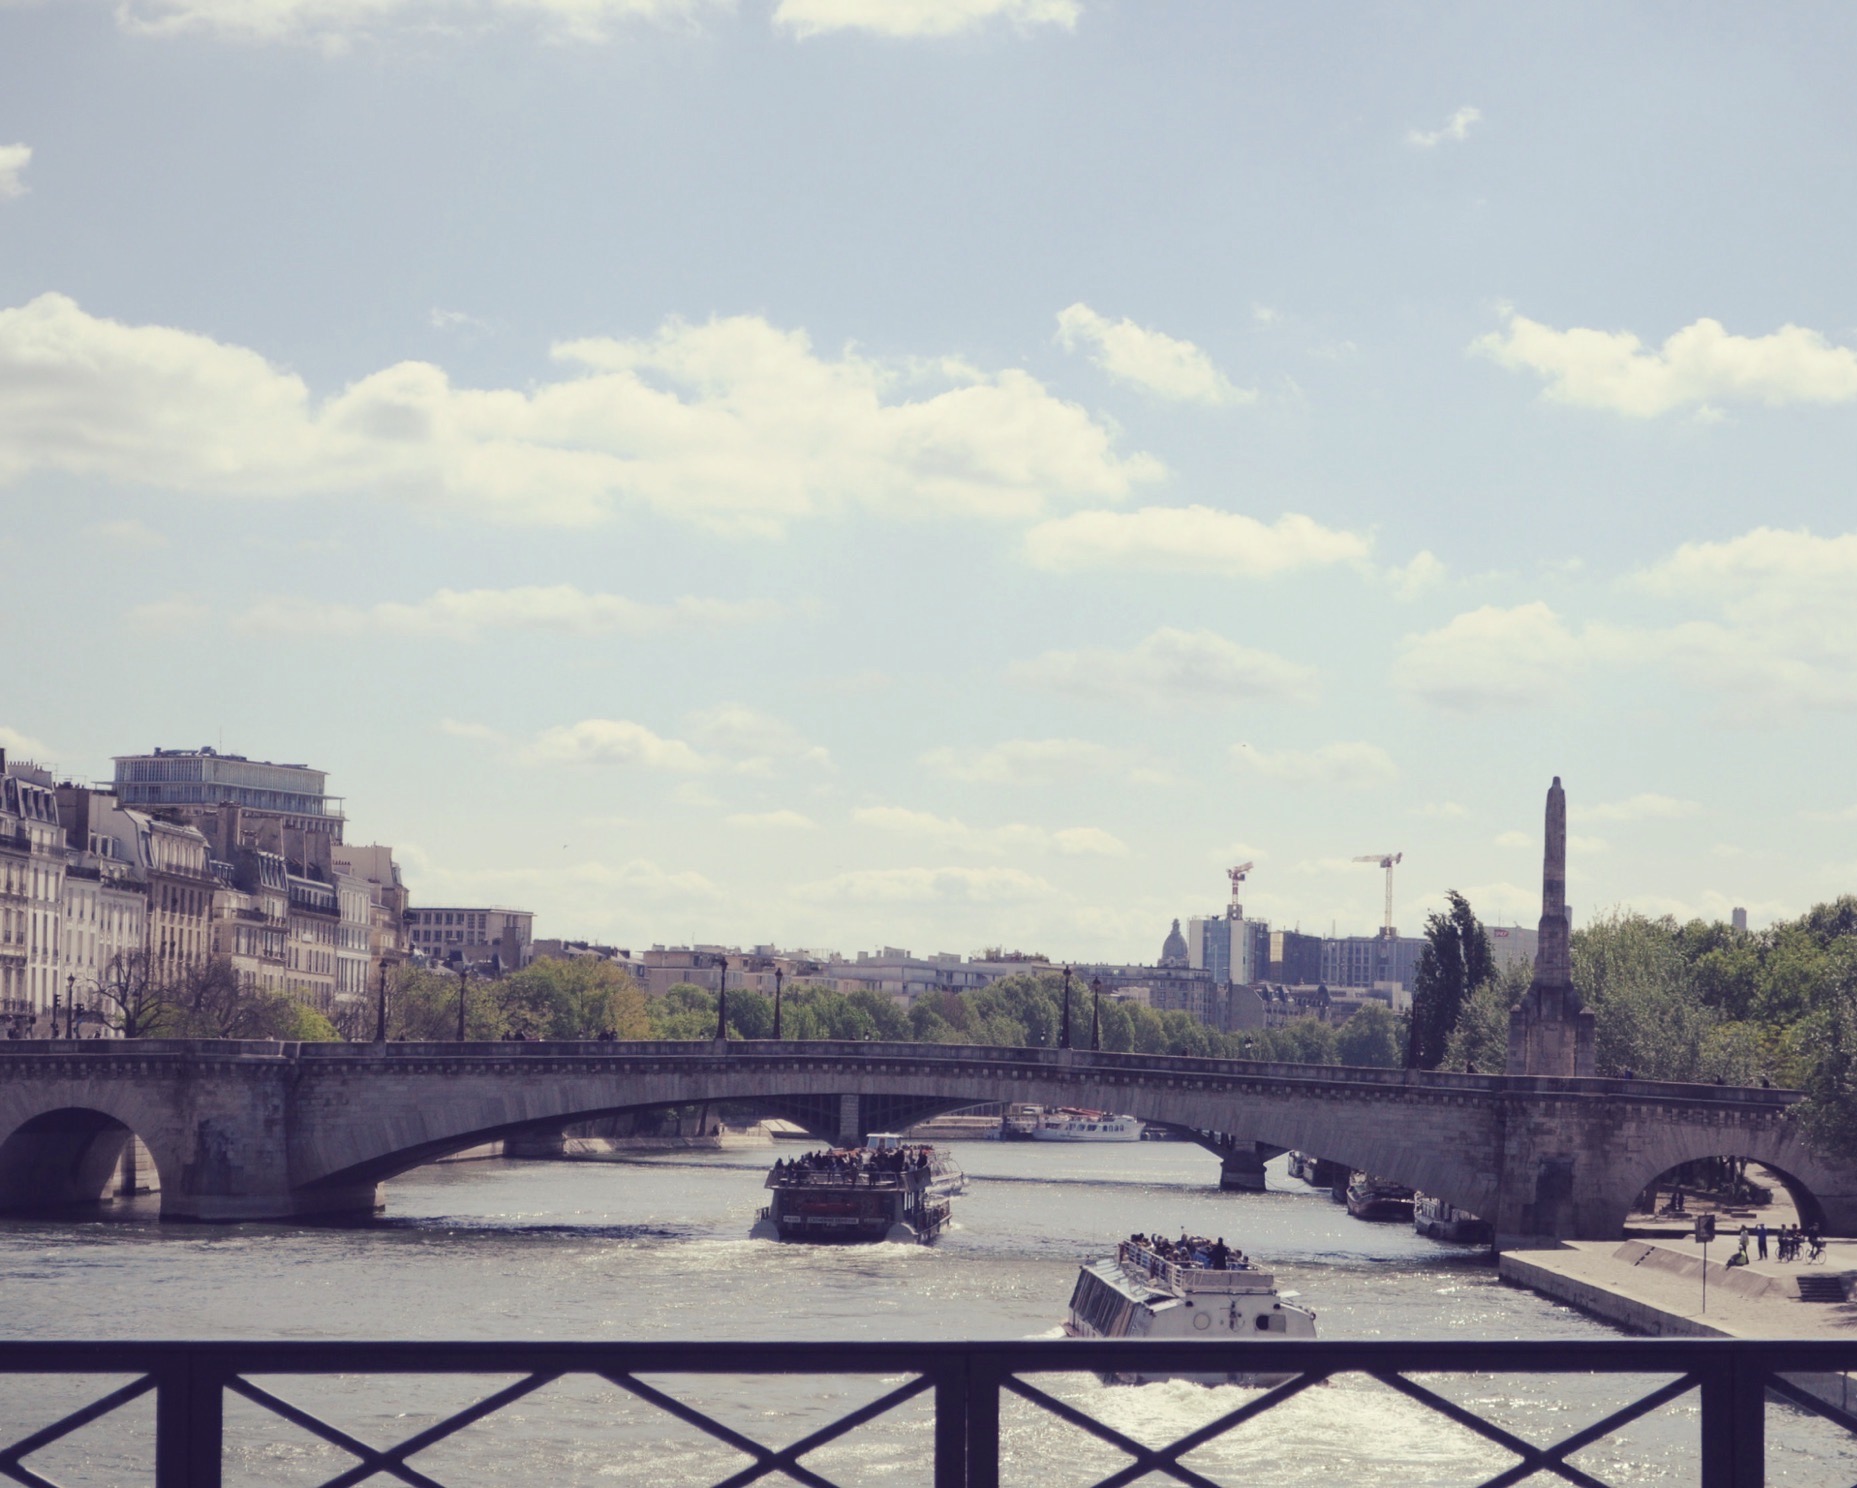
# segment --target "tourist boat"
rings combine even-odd
[[[1351,1177],[1346,1190],[1346,1203],[1349,1214],[1356,1218],[1375,1221],[1410,1221],[1414,1212],[1414,1191],[1410,1188],[1357,1171]]]
[[[1057,1108],[1046,1112],[1030,1131],[1032,1140],[1058,1142],[1133,1142],[1141,1140],[1144,1124],[1134,1116],[1077,1108]]]
[[[952,1199],[966,1190],[966,1176],[952,1158],[932,1146],[906,1143],[897,1133],[872,1134],[865,1147],[806,1154],[791,1161],[777,1161],[764,1183],[773,1197],[758,1213],[750,1238],[821,1242],[933,1241],[951,1219]]]
[[[1138,1237],[1119,1243],[1115,1255],[1081,1266],[1063,1331],[1071,1338],[1098,1339],[1187,1340],[1207,1343],[1315,1338],[1315,1313],[1292,1302],[1295,1292],[1279,1293],[1272,1277],[1234,1251],[1223,1269],[1210,1264],[1214,1248],[1202,1238],[1193,1242],[1194,1259],[1186,1263],[1155,1248],[1153,1242]],[[1165,1377],[1210,1384],[1275,1385],[1294,1376],[1214,1368],[1157,1375],[1130,1373],[1104,1374],[1108,1383],[1144,1383]]]
[[[1489,1222],[1474,1214],[1457,1208],[1444,1199],[1420,1191],[1415,1193],[1413,1203],[1413,1219],[1415,1231],[1426,1238],[1463,1243],[1489,1243],[1492,1238],[1492,1228]]]

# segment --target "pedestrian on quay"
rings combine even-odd
[[[1768,1258],[1768,1229],[1766,1224],[1763,1220],[1757,1227],[1756,1234],[1757,1258],[1765,1262]]]

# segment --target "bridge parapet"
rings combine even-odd
[[[136,1039],[0,1041],[0,1078],[5,1078],[8,1060],[75,1058],[85,1061],[196,1061],[412,1068],[473,1062],[532,1065],[539,1061],[737,1061],[923,1065],[1028,1069],[1076,1075],[1130,1075],[1292,1083],[1301,1088],[1564,1100],[1584,1098],[1778,1112],[1805,1099],[1799,1090],[1605,1077],[1520,1076],[987,1045],[818,1040],[584,1041],[451,1041],[370,1043]]]

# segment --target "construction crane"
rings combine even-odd
[[[1352,860],[1358,863],[1374,864],[1386,871],[1386,879],[1383,935],[1390,940],[1393,933],[1393,897],[1394,867],[1403,860],[1403,853],[1361,855]]]
[[[1242,918],[1242,907],[1240,901],[1241,886],[1255,866],[1254,862],[1248,861],[1240,865],[1228,869],[1228,877],[1231,882],[1231,909],[1227,917],[1234,919]]]

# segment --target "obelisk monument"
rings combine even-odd
[[[1571,981],[1570,930],[1566,906],[1566,801],[1560,778],[1556,775],[1547,795],[1542,905],[1533,980],[1520,1005],[1511,1013],[1506,1070],[1508,1074],[1586,1076],[1594,1074],[1595,1036],[1593,1013],[1584,1009]]]

